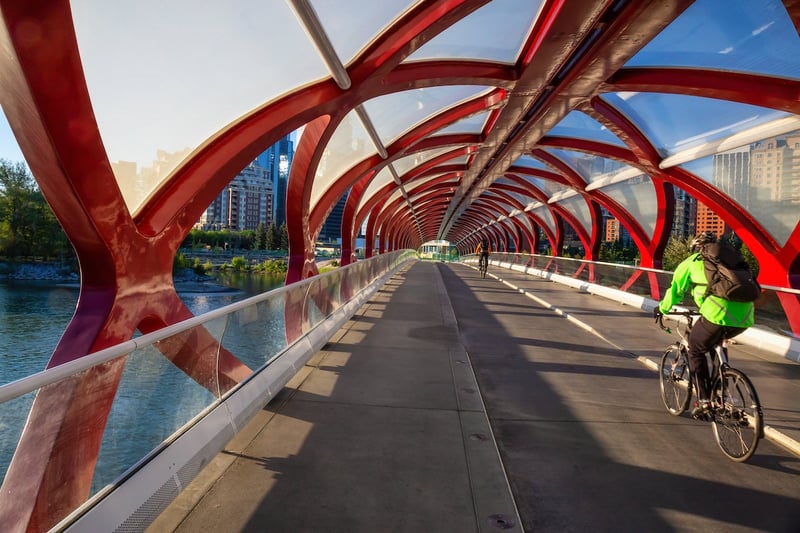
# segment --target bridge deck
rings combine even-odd
[[[678,531],[796,531],[800,526],[800,460],[772,441],[764,440],[748,464],[732,464],[716,447],[709,424],[667,415],[660,401],[656,372],[636,356],[657,360],[671,338],[656,329],[647,313],[536,278],[501,270],[492,272],[597,330],[594,334],[494,278],[480,279],[475,270],[457,264],[417,263],[395,277],[341,329],[321,353],[226,448],[151,527],[152,532],[239,531],[453,531]],[[800,365],[736,345],[731,350],[731,361],[751,376],[761,396],[767,424],[792,438],[800,440]],[[482,411],[485,404],[492,431]]]

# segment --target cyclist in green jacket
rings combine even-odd
[[[688,339],[689,347],[688,354],[690,369],[695,379],[698,400],[691,414],[696,418],[703,417],[710,407],[709,395],[710,379],[705,355],[724,339],[731,338],[743,332],[754,323],[754,305],[750,302],[735,302],[711,295],[705,297],[708,282],[706,278],[703,259],[698,251],[705,244],[717,242],[715,234],[710,232],[698,234],[691,244],[693,253],[676,267],[671,285],[655,310],[656,317],[671,310],[673,306],[681,302],[686,291],[692,286],[691,294],[701,316],[694,324]]]

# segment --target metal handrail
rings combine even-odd
[[[332,271],[293,284],[277,288],[262,294],[251,297],[165,327],[155,331],[53,367],[0,386],[0,404],[34,391],[96,366],[130,353],[137,349],[151,345],[161,340],[188,330],[255,304],[277,297],[286,292],[297,290],[321,278],[340,274],[336,271]],[[389,253],[370,259],[391,261],[393,257],[387,257]],[[354,263],[340,268],[346,270],[357,267],[360,263]],[[392,256],[401,254],[407,251],[391,252]]]

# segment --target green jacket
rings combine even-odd
[[[699,253],[694,253],[679,264],[674,273],[671,285],[659,304],[659,310],[663,313],[669,312],[675,305],[680,304],[686,291],[692,286],[692,296],[700,314],[710,322],[714,324],[744,328],[752,326],[754,322],[754,305],[750,302],[734,302],[712,295],[707,298],[704,297],[707,287],[703,261]]]

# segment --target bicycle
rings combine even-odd
[[[488,256],[481,254],[479,258],[479,271],[482,278],[485,278],[486,276],[487,271],[488,267]]]
[[[764,437],[764,425],[762,409],[755,389],[749,378],[741,371],[730,366],[727,355],[727,339],[714,347],[712,358],[707,354],[711,372],[711,408],[709,414],[716,442],[723,453],[734,462],[745,462],[754,454],[760,438]],[[700,315],[695,311],[668,312],[665,314],[685,316],[686,324],[681,330],[680,324],[676,329],[680,338],[666,350],[662,357],[659,367],[661,398],[669,413],[674,416],[679,416],[687,410],[691,401],[693,384],[688,359],[688,336],[695,318]],[[663,317],[659,315],[658,324],[662,330],[671,333],[671,329],[663,324]]]

